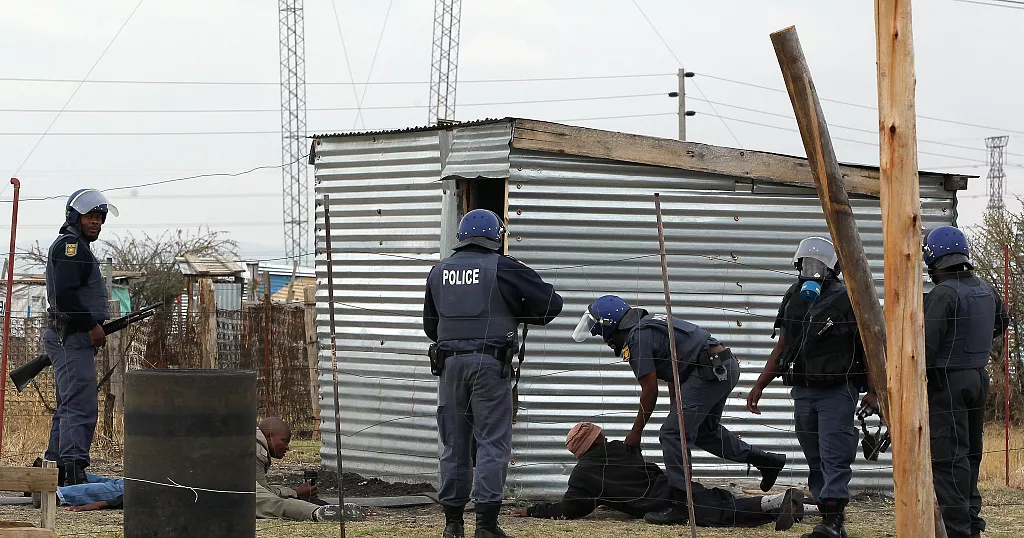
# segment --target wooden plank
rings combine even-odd
[[[874,5],[877,46],[877,68],[880,145],[880,192],[884,252],[885,320],[887,328],[888,376],[891,416],[888,424],[892,441],[894,482],[896,486],[896,535],[901,537],[939,535],[944,530],[934,498],[926,383],[923,306],[922,247],[916,129],[915,74],[910,0],[876,0]]]
[[[307,357],[309,365],[311,407],[314,416],[313,439],[320,439],[321,409],[318,384],[318,355],[319,351],[316,321],[316,287],[309,286],[304,288],[304,305],[305,309],[304,318]]]
[[[56,492],[57,482],[58,473],[56,468],[24,467],[0,467],[0,490],[7,491],[38,492]]]
[[[200,354],[203,367],[212,369],[217,367],[217,336],[215,296],[213,282],[211,278],[204,278],[199,280],[199,328]]]
[[[0,528],[0,538],[58,538],[58,536],[53,530],[31,527],[25,528],[8,528],[6,529]]]
[[[584,128],[530,120],[517,119],[514,124],[512,147],[518,149],[550,152],[668,167],[698,172],[756,179],[810,188],[816,188],[807,160],[798,158],[753,151]],[[879,196],[879,175],[877,171],[848,166],[839,166],[848,192],[873,196]]]
[[[55,490],[41,493],[40,503],[41,509],[41,527],[50,530],[54,529],[57,507],[57,498]],[[43,469],[50,470],[56,472],[57,462],[47,460],[43,462]]]

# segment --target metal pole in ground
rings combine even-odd
[[[1005,484],[1008,488],[1010,484],[1010,457],[1009,453],[1010,435],[1010,377],[1009,362],[1010,358],[1009,347],[1009,331],[1005,330],[1003,335],[1005,404],[1004,414],[1005,424]],[[1004,305],[1007,310],[1010,310],[1009,299],[1010,271],[1009,258],[1009,244],[1004,244]]]
[[[340,415],[339,387],[337,367],[336,335],[335,330],[334,296],[333,275],[333,262],[330,211],[330,200],[328,195],[324,195],[323,200],[325,219],[325,226],[327,269],[328,297],[328,305],[330,329],[331,355],[331,363],[333,386],[336,452],[336,458],[338,470],[339,508],[341,512],[340,525],[340,538],[345,538],[345,508],[343,478],[343,468],[341,452]]]
[[[670,347],[673,365],[674,406],[678,416],[683,464],[686,483],[687,504],[689,516],[689,524],[692,538],[697,538],[692,492],[689,453],[686,438],[686,431],[681,399],[679,372],[678,370],[679,362],[676,345],[672,314],[666,250],[659,192],[654,194],[657,219],[657,225],[667,319]]]
[[[10,182],[14,187],[10,249],[7,268],[6,297],[3,314],[4,320],[2,350],[2,357],[0,357],[0,393],[0,454],[2,454],[2,448],[7,372],[9,349],[10,324],[16,237],[18,209],[20,188],[20,181],[16,178],[11,178]]]

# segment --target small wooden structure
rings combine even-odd
[[[56,492],[58,483],[58,472],[54,461],[43,461],[43,467],[0,467],[0,490],[38,492],[41,497],[41,516],[39,526],[25,522],[0,522],[0,538],[54,538],[58,536],[54,531],[57,502]]]

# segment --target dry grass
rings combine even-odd
[[[637,520],[627,520],[617,513],[602,511],[584,520],[572,521],[557,521],[504,517],[501,525],[506,531],[519,538],[608,538],[625,536],[643,538],[676,537],[689,534],[685,527],[656,527]],[[438,507],[400,510],[381,510],[366,521],[347,524],[347,535],[353,537],[374,537],[435,538],[443,525],[443,515]],[[985,538],[1018,538],[1024,530],[1024,491],[986,486],[982,489],[987,507],[983,514],[989,523]],[[847,530],[851,538],[894,537],[895,521],[891,502],[860,500],[852,504],[848,511],[849,520]],[[121,537],[122,511],[101,511],[76,514],[60,510],[57,519],[57,532],[63,536]],[[333,523],[304,523],[273,520],[262,520],[257,523],[257,538],[325,538],[338,536],[338,525]],[[771,525],[750,529],[698,529],[698,536],[732,538],[796,538],[810,531],[818,518],[810,518],[787,532],[775,532]],[[0,519],[29,521],[38,517],[38,511],[20,507],[0,507]],[[468,530],[472,531],[472,515],[467,515]]]
[[[1005,485],[1005,446],[1006,442],[1005,427],[1001,424],[990,424],[985,430],[984,445],[985,454],[983,458],[980,470],[980,481],[1001,485]],[[1018,427],[1011,427],[1010,434],[1010,487],[1019,489],[1024,488],[1024,428]]]

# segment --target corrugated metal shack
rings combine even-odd
[[[425,276],[432,265],[450,252],[457,223],[466,210],[483,206],[508,217],[508,253],[538,270],[565,298],[564,314],[548,326],[531,328],[522,376],[519,421],[514,427],[513,458],[507,481],[511,496],[542,497],[562,492],[574,460],[563,444],[568,428],[586,419],[602,425],[609,437],[622,439],[635,417],[640,390],[628,366],[619,362],[599,340],[576,344],[570,334],[587,304],[601,294],[614,293],[653,312],[664,312],[653,194],[662,193],[675,314],[709,329],[740,356],[743,376],[724,414],[723,424],[746,440],[791,457],[780,483],[805,484],[806,466],[795,436],[789,392],[778,380],[765,392],[759,417],[745,410],[745,397],[774,344],[772,327],[782,295],[795,278],[791,258],[798,242],[807,235],[829,236],[805,159],[513,118],[407,130],[319,136],[314,140],[310,160],[316,167],[319,380],[324,411],[322,456],[325,465],[336,468],[330,345],[328,324],[323,196],[330,195],[344,470],[387,480],[437,483],[436,380],[429,374],[421,316]],[[843,166],[861,233],[881,292],[882,240],[877,167]],[[924,226],[956,223],[956,190],[966,189],[966,177],[922,172],[920,181]],[[697,449],[694,453],[695,477],[718,483],[747,477],[747,465],[730,464]],[[859,455],[853,481],[856,488],[891,488],[890,455],[873,463]],[[646,456],[660,462],[657,429],[669,406],[664,388],[658,411],[645,432]]]

